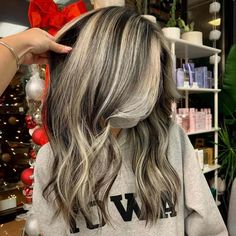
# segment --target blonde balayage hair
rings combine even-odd
[[[155,223],[162,213],[165,206],[163,202],[171,200],[176,206],[180,187],[180,183],[178,175],[168,160],[167,154],[169,135],[169,131],[171,124],[171,102],[176,98],[177,94],[172,76],[171,59],[165,40],[158,26],[131,10],[120,7],[110,7],[91,12],[72,22],[62,29],[58,36],[58,42],[72,46],[74,50],[68,55],[62,55],[51,53],[51,78],[43,111],[45,124],[54,156],[51,180],[43,192],[46,199],[51,192],[55,192],[57,213],[61,213],[69,225],[71,219],[75,219],[79,210],[87,219],[91,219],[90,202],[95,201],[100,215],[106,222],[111,222],[107,207],[109,192],[121,168],[122,158],[117,140],[111,133],[112,128],[127,129],[127,142],[133,147],[132,160],[132,167],[135,175],[137,192],[142,204],[142,217],[148,223]]]

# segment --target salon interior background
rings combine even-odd
[[[25,29],[29,27],[28,15],[27,15],[29,0],[1,0],[0,15],[0,38],[5,36]],[[218,47],[222,49],[222,53],[221,70],[224,70],[225,58],[226,58],[230,48],[233,43],[236,43],[236,0],[221,0],[222,7],[221,11],[222,25],[222,36],[220,41]],[[207,24],[209,15],[208,10],[209,3],[214,0],[182,0],[182,12],[184,19],[188,18],[190,20],[195,20],[196,28],[207,35],[208,29],[209,25]],[[90,0],[84,0],[84,1],[89,9],[91,7]],[[72,3],[77,0],[69,0],[68,3]],[[136,1],[134,0],[126,0],[129,1]],[[155,0],[158,2],[159,0]]]

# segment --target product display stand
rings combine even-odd
[[[217,193],[217,186],[218,170],[220,167],[217,160],[218,154],[218,133],[219,129],[218,124],[218,93],[221,91],[218,88],[218,64],[217,57],[221,50],[203,45],[199,45],[193,44],[181,39],[176,39],[168,38],[172,55],[173,61],[173,72],[175,75],[176,63],[176,58],[185,59],[186,64],[189,59],[194,59],[213,56],[213,54],[215,59],[214,64],[214,88],[210,89],[202,88],[178,88],[179,92],[184,93],[185,103],[185,107],[189,109],[189,94],[204,93],[214,93],[214,119],[213,126],[211,130],[206,130],[189,133],[187,135],[192,135],[211,132],[214,132],[214,165],[207,167],[209,168],[204,168],[203,172],[204,174],[209,172],[214,171],[214,177],[216,192]],[[217,199],[217,194],[216,195],[216,202],[218,206],[220,204]]]

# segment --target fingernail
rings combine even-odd
[[[72,47],[66,46],[64,47],[66,51],[71,51],[72,49]]]

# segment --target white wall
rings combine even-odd
[[[28,27],[20,25],[10,23],[6,22],[0,22],[0,37],[3,37],[13,34],[26,30]]]

